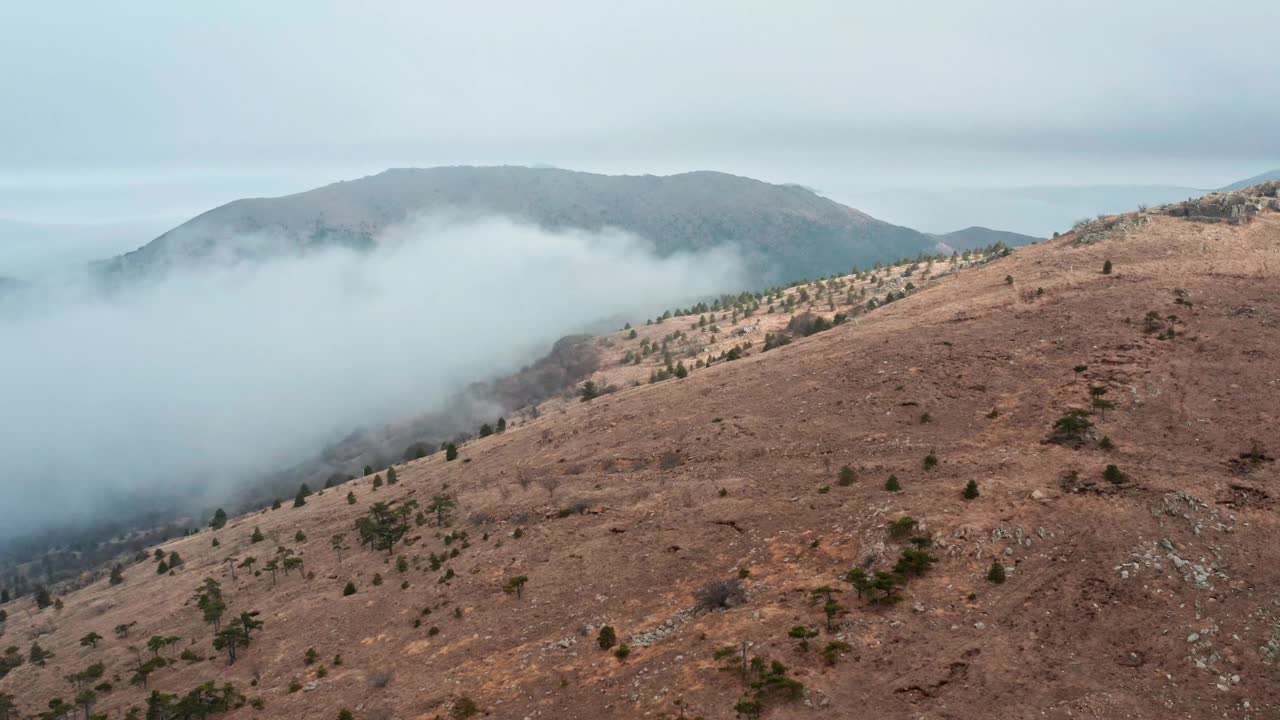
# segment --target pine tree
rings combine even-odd
[[[971,479],[966,485],[961,496],[966,500],[971,500],[979,497],[979,490],[976,481]]]
[[[389,486],[394,485],[398,482],[398,478],[394,467],[388,467],[387,471],[386,484]]]
[[[1102,271],[1102,274],[1107,275],[1111,274],[1113,268],[1111,260],[1107,259],[1104,263]]]
[[[611,626],[605,625],[600,630],[598,634],[597,641],[600,648],[604,650],[610,650],[616,643],[617,639],[615,630]]]
[[[123,571],[122,565],[118,564],[113,566],[109,581],[111,585],[118,585],[124,582]]]
[[[227,515],[222,508],[218,508],[211,519],[209,525],[214,530],[222,529],[227,522]]]
[[[251,543],[255,543],[262,542],[265,538],[259,527],[255,526],[253,533],[251,536]]]
[[[501,417],[497,420],[496,429],[497,433],[501,434],[505,432],[507,425],[505,418]]]
[[[445,457],[446,461],[452,461],[458,458],[458,449],[455,443],[448,443],[445,449],[446,453]]]
[[[344,597],[347,596],[354,595],[356,592],[356,587],[352,581],[348,581],[345,586],[342,593]]]
[[[502,588],[505,593],[510,594],[515,594],[519,600],[522,596],[523,587],[528,580],[528,576],[520,575],[508,579]]]
[[[293,507],[297,508],[306,505],[306,498],[312,494],[307,484],[303,483],[300,487],[295,498]]]
[[[1005,582],[1006,578],[1006,570],[997,558],[991,565],[986,578],[993,584],[1001,584]]]
[[[356,497],[353,491],[349,491],[347,497],[347,502],[350,506],[356,504]]]
[[[890,475],[885,484],[885,490],[892,492],[897,492],[901,490],[901,485],[896,475]]]

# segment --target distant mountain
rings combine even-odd
[[[1240,190],[1260,183],[1274,181],[1280,181],[1280,169],[1276,169],[1231,184],[1218,189],[1222,192],[1228,192]]]
[[[1028,245],[1043,239],[1027,235],[1005,231],[1001,231],[979,226],[974,226],[948,233],[934,235],[937,240],[948,248],[962,252],[987,247],[999,242],[1011,247],[1018,247]]]
[[[553,230],[617,228],[648,239],[661,255],[725,246],[739,250],[759,277],[770,282],[829,274],[833,271],[933,251],[938,240],[933,236],[882,221],[796,185],[778,185],[717,172],[701,171],[668,176],[610,176],[557,169],[503,166],[397,169],[280,198],[238,200],[207,212],[166,233],[141,248],[98,265],[113,280],[157,272],[170,267],[225,258],[246,259],[336,244],[359,248],[373,248],[382,229],[420,214],[441,213],[457,217],[500,215]]]

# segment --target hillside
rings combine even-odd
[[[1276,169],[1230,184],[1219,189],[1218,192],[1234,192],[1265,183],[1271,182],[1280,181],[1280,169]]]
[[[774,283],[933,251],[936,241],[929,235],[881,221],[795,185],[776,185],[717,172],[696,172],[667,176],[610,176],[556,169],[509,167],[447,167],[394,170],[285,197],[239,200],[206,212],[138,249],[102,264],[101,268],[111,279],[159,271],[169,266],[221,257],[249,258],[331,244],[365,248],[373,246],[384,228],[423,215],[443,215],[451,218],[502,215],[549,229],[626,230],[650,241],[662,256],[726,245],[742,252],[757,275]]]
[[[249,702],[216,717],[379,718],[797,718],[1267,718],[1280,711],[1274,664],[1280,659],[1280,525],[1275,518],[1275,426],[1280,414],[1275,358],[1280,345],[1280,200],[1273,185],[1264,196],[1227,196],[1084,223],[1075,231],[1002,257],[974,257],[841,277],[710,312],[703,309],[597,339],[605,360],[592,381],[607,392],[587,402],[554,399],[504,431],[464,444],[453,461],[441,453],[396,466],[396,484],[369,477],[161,546],[183,562],[164,574],[150,556],[124,563],[118,586],[101,576],[41,610],[28,597],[8,604],[3,640],[25,657],[0,683],[28,715],[76,692],[64,677],[103,663],[91,709],[117,719],[155,690],[183,694],[204,682],[231,683]],[[193,596],[208,577],[220,584],[227,628],[247,610],[264,623],[229,666]],[[355,524],[377,500],[407,507],[408,533],[390,552],[360,547]],[[132,669],[150,658],[164,658],[142,688],[129,685]],[[688,377],[648,382],[666,366],[663,342]],[[849,320],[802,338],[809,314]],[[605,624],[630,651],[621,658],[596,641]],[[35,642],[55,654],[41,668],[25,658]],[[218,708],[220,691],[211,687],[187,706]],[[764,351],[766,341],[790,326],[792,342]],[[885,573],[873,588],[849,572]]]
[[[1019,247],[1034,243],[1041,239],[1034,237],[1011,232],[1001,231],[979,226],[972,226],[961,230],[935,235],[939,242],[948,249],[961,252],[977,250],[1001,243],[1009,247]]]

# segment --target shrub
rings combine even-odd
[[[352,581],[348,581],[345,586],[342,593],[344,597],[347,596],[354,595],[356,592],[356,587]]]
[[[832,641],[822,650],[821,655],[824,661],[828,665],[835,665],[841,654],[852,649],[852,647],[849,643],[841,641]]]
[[[898,492],[902,489],[900,483],[896,475],[891,474],[885,484],[885,490],[891,492]]]
[[[909,516],[904,516],[894,521],[890,522],[888,526],[890,535],[896,538],[904,538],[911,534],[919,523],[913,518]]]
[[[600,630],[598,634],[597,641],[600,648],[604,650],[608,650],[616,644],[617,639],[615,630],[611,626],[605,625]]]
[[[346,500],[349,505],[354,505],[357,501],[353,491],[349,491]]]
[[[381,586],[383,583],[383,579],[380,573],[375,573],[372,579],[372,585],[377,586]]]
[[[1109,482],[1116,485],[1122,484],[1128,480],[1128,476],[1114,464],[1108,464],[1105,468],[1103,474],[1103,478]]]
[[[300,528],[295,534],[294,538],[296,542],[302,543],[306,541],[307,537],[303,531]]]
[[[337,716],[337,720],[354,720],[354,716],[350,710],[344,708],[339,711]]]
[[[1111,274],[1113,268],[1111,260],[1107,259],[1104,263],[1102,270],[1102,274],[1107,275]]]
[[[997,558],[992,563],[988,572],[987,577],[988,581],[994,584],[1003,584],[1006,580],[1006,570]]]
[[[925,470],[931,470],[938,465],[938,459],[934,451],[932,449],[925,457],[923,461],[923,466]]]
[[[458,449],[455,443],[448,443],[445,449],[446,453],[445,457],[446,461],[452,461],[458,458]]]
[[[746,602],[745,590],[741,579],[734,578],[729,580],[711,583],[698,590],[696,594],[696,607],[703,611],[711,611],[734,608]]]
[[[1093,423],[1089,420],[1087,412],[1082,410],[1072,410],[1062,417],[1055,421],[1052,432],[1049,438],[1049,442],[1072,447],[1078,447],[1084,444],[1093,428]]]
[[[600,396],[600,391],[595,382],[588,380],[583,385],[579,393],[581,402],[589,402]]]
[[[838,485],[844,487],[850,486],[856,481],[857,477],[856,473],[853,468],[848,465],[845,465],[840,468],[838,475]]]
[[[479,712],[479,708],[476,702],[466,695],[462,695],[456,700],[451,711],[451,717],[457,720],[464,720],[473,716]]]
[[[251,536],[251,543],[258,543],[264,541],[265,537],[260,530],[260,528],[255,526],[254,530]]]
[[[627,645],[623,644],[616,649],[613,654],[620,661],[625,661],[631,653],[631,649]]]
[[[966,485],[962,493],[963,499],[968,500],[976,499],[979,495],[979,490],[976,481],[971,479]]]

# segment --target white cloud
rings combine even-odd
[[[659,258],[640,240],[621,234],[550,233],[498,219],[462,224],[426,218],[385,232],[377,252],[366,254],[336,249],[258,263],[225,265],[174,274],[104,300],[79,288],[46,289],[19,306],[0,306],[0,333],[7,351],[0,356],[0,396],[7,400],[0,421],[0,455],[6,459],[0,482],[0,526],[15,531],[57,518],[74,518],[114,491],[198,483],[224,484],[317,450],[321,444],[358,426],[430,410],[466,384],[514,370],[534,359],[559,337],[618,314],[638,318],[701,295],[739,286],[737,261],[725,253]]]

